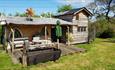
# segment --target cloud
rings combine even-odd
[[[88,3],[92,1],[93,0],[57,0],[57,2],[64,4],[69,4],[82,3]]]

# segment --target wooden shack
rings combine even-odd
[[[51,41],[52,42],[56,42],[57,40],[56,41],[55,28],[56,22],[58,19],[61,23],[62,29],[62,35],[63,35],[61,39],[60,40],[61,43],[69,44],[73,44],[80,43],[88,42],[88,20],[89,16],[91,16],[92,15],[90,11],[88,11],[84,6],[83,8],[73,9],[72,10],[57,14],[58,15],[52,16],[55,18],[32,18],[32,22],[31,20],[27,20],[27,17],[9,17],[5,18],[5,20],[6,24],[3,25],[4,29],[3,37],[5,37],[2,41],[8,42],[6,41],[11,40],[12,36],[13,36],[12,31],[14,32],[14,38],[28,37],[30,42],[31,41],[34,39],[32,38],[37,36],[41,38],[39,39],[45,39],[45,40],[47,39]]]
[[[88,25],[89,17],[92,16],[92,13],[84,7],[82,8],[80,8],[74,9],[60,13],[54,16],[56,18],[63,19],[61,20],[67,21],[72,23],[72,24],[71,28],[70,28],[72,32],[71,31],[72,35],[72,37],[73,41],[72,39],[71,44],[81,43],[88,42]]]
[[[59,49],[51,48],[52,45],[54,45],[57,40],[55,29],[56,23],[58,21],[60,21],[62,29],[62,36],[59,41],[60,43],[69,44],[67,45],[72,44],[88,42],[88,17],[92,15],[90,11],[89,11],[84,7],[82,8],[74,9],[61,13],[60,13],[56,15],[52,17],[54,18],[38,18],[30,17],[32,18],[24,17],[7,17],[3,19],[5,20],[0,20],[0,23],[1,21],[3,31],[2,32],[2,43],[7,47],[5,47],[6,49],[11,51],[12,52],[11,55],[14,55],[12,56],[19,54],[19,57],[16,58],[20,59],[20,56],[23,64],[27,65],[28,60],[29,61],[31,62],[33,59],[32,60],[26,59],[32,57],[33,55],[28,56],[30,55],[29,54],[35,53],[34,52],[40,52],[41,48],[40,50],[41,46],[42,48],[46,47],[45,51],[46,52],[42,51],[43,53],[44,54],[40,53],[39,55],[41,55],[41,56],[46,53],[47,50],[49,54],[47,56],[52,59],[48,59],[50,60],[54,60],[58,59],[61,53],[61,51]],[[32,51],[28,51],[28,46],[31,50],[31,48],[38,48],[39,51],[30,52]],[[24,38],[26,37],[27,39]],[[27,41],[29,42],[24,42]],[[16,49],[18,50],[13,50]],[[54,54],[57,53],[59,54]],[[42,58],[37,58],[40,59]],[[49,46],[50,48],[48,48]],[[37,53],[37,55],[39,54]],[[21,53],[21,57],[20,55]],[[39,62],[38,60],[37,62]],[[29,20],[30,19],[32,20]],[[59,56],[56,56],[57,55]],[[27,62],[24,62],[25,61]]]

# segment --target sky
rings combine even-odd
[[[4,12],[6,14],[10,14],[8,13],[15,14],[17,12],[21,13],[26,12],[24,11],[28,8],[33,8],[35,12],[35,14],[41,15],[39,14],[47,12],[56,13],[58,7],[62,5],[69,4],[70,4],[75,8],[84,7],[89,3],[93,1],[94,0],[0,0],[0,12]]]

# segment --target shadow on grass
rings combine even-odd
[[[110,38],[112,39],[108,39],[102,42],[104,42],[115,43],[115,38]]]

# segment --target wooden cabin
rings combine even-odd
[[[0,23],[2,26],[2,43],[6,46],[7,46],[6,50],[10,50],[11,54],[12,57],[15,58],[20,61],[21,58],[21,60],[24,65],[33,64],[35,60],[37,63],[45,61],[53,60],[53,61],[57,60],[60,56],[61,55],[61,51],[60,49],[56,49],[53,47],[50,46],[55,45],[55,42],[57,42],[56,32],[55,28],[56,26],[56,22],[59,21],[60,21],[62,29],[62,37],[60,37],[59,41],[60,43],[69,44],[67,45],[72,44],[88,42],[88,17],[92,15],[90,11],[89,11],[85,8],[79,8],[77,9],[72,9],[72,10],[57,14],[58,15],[53,16],[53,18],[46,18],[22,17],[7,17],[3,19],[0,18]],[[72,48],[71,46],[70,48]],[[45,58],[44,56],[45,54]]]
[[[63,19],[61,20],[67,21],[72,23],[71,29],[72,33],[71,31],[72,34],[72,37],[73,41],[72,39],[71,44],[81,43],[88,42],[88,20],[91,15],[92,17],[92,13],[89,11],[84,7],[82,8],[80,8],[74,9],[60,13],[54,16],[56,18]]]
[[[88,42],[88,20],[89,16],[91,16],[92,15],[90,11],[89,12],[86,8],[82,7],[84,8],[72,9],[72,10],[57,14],[58,15],[53,16],[53,18],[32,18],[32,20],[28,20],[28,18],[26,17],[7,17],[5,20],[6,24],[3,25],[3,29],[4,27],[2,38],[3,36],[3,41],[8,42],[10,39],[11,41],[14,35],[14,38],[19,38],[28,37],[30,42],[33,41],[34,36],[35,37],[39,37],[40,40],[50,40],[52,42],[56,42],[57,40],[55,32],[55,28],[56,22],[58,19],[61,23],[62,31],[62,37],[60,39],[60,43],[71,44],[81,43]]]

